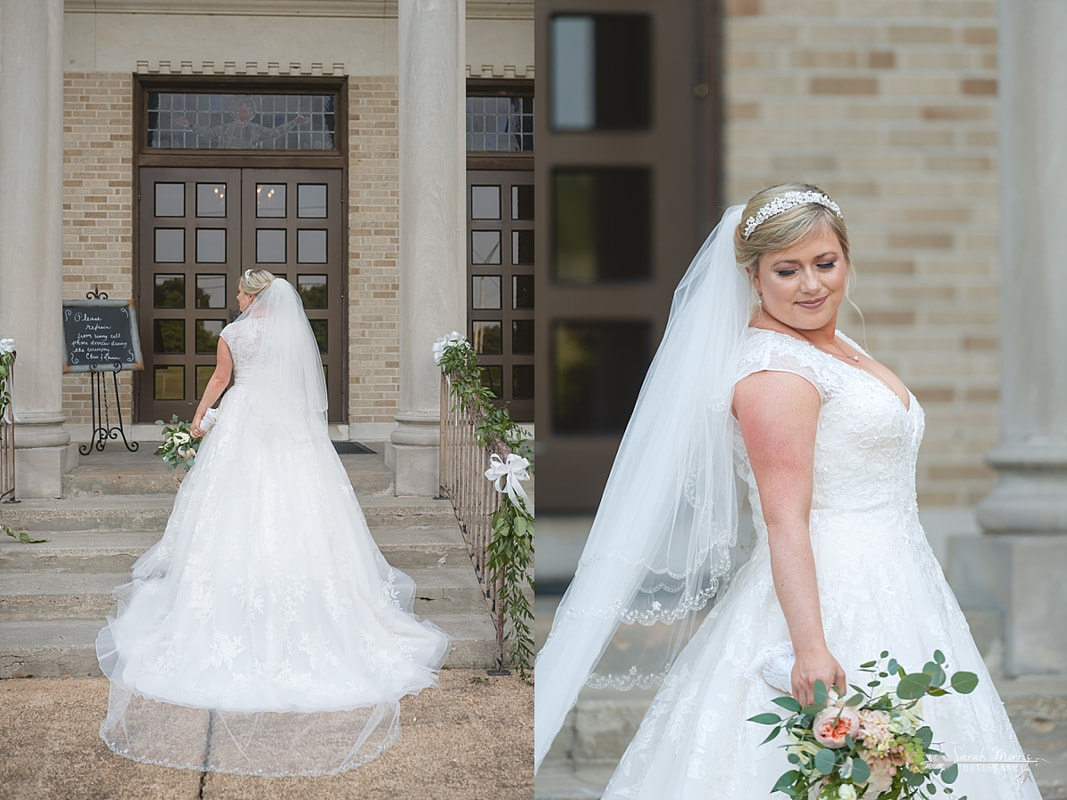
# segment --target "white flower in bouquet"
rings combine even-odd
[[[11,338],[0,338],[0,353],[9,353],[14,352],[15,346],[15,340]]]
[[[432,350],[435,364],[439,365],[446,349],[451,346],[458,344],[468,344],[466,339],[463,335],[456,331],[452,331],[451,333],[441,337],[435,341]]]

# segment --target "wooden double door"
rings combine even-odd
[[[327,382],[330,421],[342,422],[346,415],[346,280],[341,169],[166,168],[142,167],[139,172],[138,277],[137,309],[145,365],[137,386],[137,420],[169,419],[173,413],[183,420],[191,419],[215,366],[218,339],[223,327],[237,316],[238,281],[244,269],[263,268],[289,281],[299,292],[317,341]]]

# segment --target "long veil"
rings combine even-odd
[[[325,383],[318,346],[298,293],[286,280],[277,278],[257,295],[255,301],[238,317],[238,321],[247,320],[257,323],[257,347],[250,353],[244,373],[237,376],[241,380],[255,381],[257,395],[264,401],[268,413],[273,412],[286,417],[306,417],[313,422],[326,422],[327,400]]]
[[[732,206],[701,247],[676,290],[665,334],[644,382],[617,455],[573,581],[561,601],[550,634],[536,661],[535,769],[539,767],[584,683],[617,688],[653,685],[661,679],[692,632],[698,614],[715,595],[731,568],[730,548],[736,543],[737,503],[732,456],[731,407],[737,350],[750,316],[749,288],[735,261],[733,239],[743,206]],[[646,626],[645,636],[613,638],[621,624]]]

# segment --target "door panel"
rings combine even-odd
[[[533,421],[534,403],[534,195],[533,172],[521,170],[467,170],[468,254],[468,337],[479,354],[483,384],[490,387],[515,420],[523,422]]]
[[[345,324],[343,209],[340,192],[340,170],[274,170],[146,167],[140,170],[139,233],[139,284],[140,334],[145,346],[145,369],[138,380],[138,421],[169,419],[173,413],[190,420],[213,371],[219,332],[239,314],[235,297],[242,270],[260,266],[290,280],[300,291],[323,355],[331,420],[344,419],[345,356],[343,331]],[[256,190],[266,197],[258,201]]]

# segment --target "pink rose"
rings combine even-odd
[[[813,724],[813,735],[818,742],[828,748],[837,749],[845,746],[845,737],[849,735],[855,737],[859,727],[859,718],[856,712],[851,708],[830,706],[819,712],[815,717]]]

